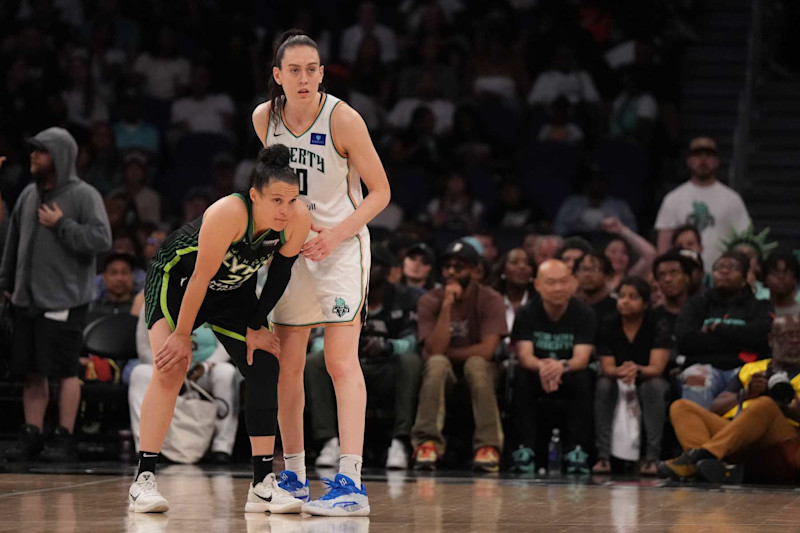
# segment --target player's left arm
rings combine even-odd
[[[389,182],[385,170],[372,142],[367,126],[361,116],[347,104],[341,103],[335,109],[331,117],[331,141],[338,152],[346,156],[357,170],[370,193],[349,217],[333,228],[320,228],[311,226],[313,230],[321,234],[307,243],[302,250],[303,255],[315,261],[324,259],[344,240],[355,235],[388,205],[391,197]]]
[[[249,330],[259,331],[265,325],[269,314],[282,296],[287,286],[291,276],[291,269],[310,230],[311,220],[307,207],[301,202],[295,202],[295,211],[285,230],[286,241],[274,255],[268,271],[267,278],[258,303],[256,310],[248,320],[248,337],[251,333]]]

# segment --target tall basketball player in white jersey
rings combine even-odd
[[[389,204],[390,189],[385,172],[362,117],[344,102],[322,91],[323,67],[316,43],[302,32],[292,30],[282,36],[274,54],[269,101],[261,104],[253,111],[253,122],[256,133],[264,145],[283,144],[291,149],[290,165],[300,178],[300,198],[307,204],[312,220],[312,232],[292,270],[289,286],[272,313],[281,348],[278,394],[279,411],[278,416],[287,469],[281,473],[281,487],[307,502],[302,511],[314,515],[337,516],[364,516],[369,514],[369,502],[361,478],[366,391],[358,356],[358,345],[371,261],[369,235],[366,225]],[[339,473],[334,480],[324,480],[330,490],[318,500],[311,501],[306,477],[303,426],[304,393],[303,373],[310,328],[324,326],[324,350],[325,362],[336,392],[341,450]],[[362,179],[370,193],[364,199],[361,187]]]

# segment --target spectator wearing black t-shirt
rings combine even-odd
[[[607,284],[613,273],[613,268],[610,261],[605,254],[596,251],[592,251],[583,255],[575,264],[575,272],[578,282],[578,290],[576,297],[594,309],[598,323],[615,314],[617,309],[617,301],[611,297]]]
[[[692,280],[691,279],[693,267],[689,259],[676,250],[672,250],[656,258],[653,267],[653,276],[664,298],[664,303],[654,309],[660,317],[666,319],[670,335],[674,335],[675,324],[679,314],[689,297],[689,292]]]
[[[668,360],[672,344],[665,319],[659,319],[656,313],[649,309],[650,291],[649,284],[639,277],[628,277],[622,281],[617,302],[618,312],[603,323],[599,331],[597,351],[600,357],[601,375],[597,383],[595,401],[596,441],[598,461],[593,470],[597,473],[608,472],[611,445],[612,423],[618,395],[618,380],[635,385],[641,406],[643,431],[645,435],[645,453],[640,473],[654,475],[661,448],[662,432],[666,416],[669,384],[662,376]]]
[[[566,403],[566,414],[561,430],[567,450],[579,445],[586,451],[591,444],[593,420],[593,372],[586,369],[592,352],[596,329],[595,315],[590,307],[573,297],[577,289],[577,281],[572,271],[563,261],[547,259],[539,268],[535,286],[540,295],[518,311],[514,325],[512,336],[520,366],[515,379],[514,396],[514,424],[518,433],[517,438],[520,449],[515,452],[514,459],[520,469],[530,462],[536,445],[536,414],[538,401],[545,397]]]

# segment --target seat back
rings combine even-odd
[[[137,357],[136,338],[137,317],[124,313],[99,318],[88,325],[84,331],[84,351],[92,354],[117,360],[125,360]]]

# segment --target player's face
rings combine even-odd
[[[299,45],[288,48],[284,53],[280,67],[273,67],[273,73],[274,79],[284,90],[287,100],[301,102],[313,99],[317,94],[323,79],[324,68],[320,63],[320,58],[317,50],[312,47]]]
[[[259,226],[266,226],[277,231],[284,230],[294,211],[299,195],[299,186],[273,180],[259,191],[252,187],[250,192],[254,207],[254,215],[258,218],[257,222]]]

